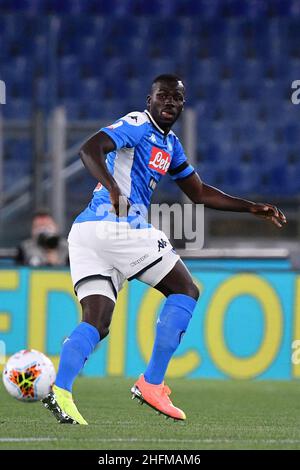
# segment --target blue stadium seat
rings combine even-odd
[[[22,160],[22,165],[24,162],[24,167],[27,168],[30,166],[32,160],[33,154],[32,142],[28,139],[8,139],[5,141],[4,152],[5,156],[5,160],[12,162],[18,162],[18,165]]]
[[[58,82],[57,92],[57,96],[60,101],[60,99],[64,99],[71,98],[78,99],[79,96],[82,88],[82,84],[81,80],[77,79],[71,80],[71,76],[70,79],[62,81],[62,79],[59,84]]]
[[[212,59],[204,59],[202,60],[193,61],[190,72],[196,79],[198,83],[207,83],[211,84],[214,83],[219,82],[220,76],[220,64],[218,60]]]
[[[135,79],[131,79],[126,83],[126,87],[128,95],[135,100],[136,103],[140,103],[140,106],[146,106],[146,97],[149,92],[149,88],[147,87],[145,83],[140,80]]]
[[[219,163],[220,163],[221,159],[222,152],[221,151],[221,146],[220,144],[211,142],[212,143],[208,143],[202,153],[202,157],[201,161],[206,165],[213,165]],[[202,144],[202,139],[201,142]]]
[[[86,11],[87,5],[85,5],[89,2],[83,2],[80,0],[66,0],[62,1],[56,0],[51,0],[47,2],[47,12],[49,13],[61,15],[62,14],[76,14],[85,13]]]
[[[19,57],[10,58],[7,64],[4,65],[1,71],[1,78],[5,80],[12,96],[19,97],[21,96],[25,98],[30,96],[32,92],[33,70],[33,65],[31,60],[23,56]]]
[[[284,139],[285,143],[294,145],[298,147],[299,147],[300,141],[299,123],[295,122],[293,123],[287,124],[284,128]]]
[[[253,166],[249,164],[245,164],[243,165],[239,165],[229,166],[222,171],[222,180],[220,188],[221,189],[232,194],[241,195],[252,194],[256,192],[258,188],[259,184],[259,173],[256,167],[255,171]]]
[[[218,0],[196,0],[198,1],[190,0],[186,0],[183,2],[177,1],[177,9],[176,13],[180,16],[192,16],[199,17],[207,19],[217,17],[221,14],[221,2]]]
[[[33,39],[31,55],[32,60],[35,66],[36,73],[40,75],[47,75],[47,66],[49,60],[47,56],[48,46],[48,39],[46,34],[42,35],[36,35]]]
[[[80,71],[78,57],[74,54],[75,55],[70,55],[61,57],[58,63],[58,76],[59,80],[63,83],[67,83],[75,80],[79,80],[80,75]]]
[[[223,122],[225,121],[219,121],[221,122],[216,122],[214,123],[209,127],[205,129],[205,134],[203,134],[203,139],[207,140],[207,142],[211,143],[218,142],[222,144],[220,145],[229,145],[232,141],[233,136],[232,135],[232,128],[230,124]],[[200,129],[201,131],[201,126]]]
[[[275,16],[287,16],[290,14],[291,6],[292,6],[290,1],[282,0],[271,0],[273,1],[269,3],[269,14]]]
[[[135,13],[135,5],[134,1],[130,0],[113,0],[109,2],[105,0],[91,0],[90,3],[89,10],[91,13],[95,13],[99,15],[114,17],[118,17],[123,16],[130,15]]]
[[[228,103],[224,111],[224,119],[228,120],[234,123],[246,124],[252,124],[257,121],[258,115],[258,106],[257,101],[254,100],[250,101],[240,101],[231,105]]]
[[[296,59],[292,60],[289,60],[287,64],[286,65],[286,70],[288,78],[290,83],[295,80],[300,79],[300,59]]]
[[[100,100],[96,100],[90,101],[90,100],[84,103],[80,102],[80,114],[83,120],[84,119],[99,119],[101,116],[101,111],[102,101]]]
[[[108,125],[117,119],[131,111],[132,109],[128,107],[126,100],[117,100],[99,100],[89,101],[85,103],[81,103],[81,114],[82,118],[87,119],[102,119],[104,118],[108,121],[103,124]]]
[[[118,57],[120,58],[114,58],[105,61],[105,66],[101,72],[101,76],[105,81],[105,79],[112,80],[124,80],[127,78],[128,68],[127,64],[123,59],[123,58]],[[100,75],[100,70],[99,73]]]
[[[294,17],[295,19],[300,17],[300,6],[298,0],[291,0],[291,7],[290,9],[291,17]]]
[[[14,99],[7,101],[6,105],[4,106],[3,107],[3,114],[6,119],[12,119],[23,120],[30,119],[32,115],[32,103],[30,99],[26,99],[14,98]]]
[[[264,80],[260,85],[258,88],[260,95],[264,101],[265,102],[271,102],[275,99],[279,99],[284,100],[282,99],[286,98],[287,90],[289,91],[290,87],[290,84],[287,84],[286,81],[282,82],[279,80]]]
[[[93,70],[93,66],[98,69],[98,75],[99,73],[100,67],[103,67],[104,61],[104,52],[103,41],[98,40],[98,38],[94,36],[83,36],[79,46],[78,54],[80,65],[82,69],[88,67],[89,70]]]
[[[286,58],[284,59],[280,57],[276,57],[271,60],[270,59],[264,60],[262,64],[263,64],[264,71],[263,71],[265,79],[269,79],[276,80],[281,79],[285,77],[289,68],[289,63]]]
[[[266,142],[258,145],[254,144],[251,150],[251,155],[253,163],[262,167],[260,168],[270,169],[279,164],[287,164],[287,148],[280,145],[269,144]]]
[[[300,166],[299,161],[297,164],[293,165],[289,165],[286,167],[286,171],[287,175],[286,182],[284,188],[288,195],[291,195],[300,194]]]
[[[265,174],[265,178],[264,193],[272,195],[276,194],[276,196],[282,196],[286,195],[288,190],[287,187],[288,183],[287,178],[286,165],[280,165],[270,169],[270,167]]]
[[[247,83],[259,82],[263,79],[263,75],[264,69],[263,65],[260,60],[254,59],[247,60],[241,61],[240,61],[238,66],[236,68],[236,76],[237,78],[242,80]]]
[[[216,100],[221,104],[225,106],[229,104],[236,103],[238,102],[238,93],[239,91],[236,82],[235,82],[231,80],[225,80],[227,81],[222,81],[216,86],[215,87],[214,95]]]
[[[208,184],[213,185],[218,185],[219,182],[218,177],[218,172],[219,172],[215,165],[208,163],[200,162],[197,167],[196,169],[200,176],[202,180]]]
[[[30,173],[31,169],[33,153],[31,144],[29,140],[10,139],[4,140],[4,188],[7,189],[13,184],[15,184],[17,181]]]
[[[90,78],[88,79],[82,80],[79,90],[79,93],[78,100],[85,102],[89,100],[95,100],[102,99],[104,95],[104,88],[103,81],[97,78]]]
[[[151,72],[151,76],[153,77],[166,73],[176,73],[178,69],[176,62],[172,59],[170,58],[167,58],[163,59],[153,59],[149,65],[148,64],[148,68]]]
[[[229,142],[220,141],[216,139],[215,142],[211,142],[203,153],[202,156],[203,163],[212,165],[215,164],[221,169],[226,168],[229,166],[240,165],[241,161],[241,153],[238,147],[234,145]]]
[[[61,105],[65,108],[67,120],[69,121],[81,119],[82,118],[81,111],[82,103],[77,99],[66,99],[58,103]]]
[[[33,14],[37,14],[41,13],[46,12],[47,2],[44,0],[14,0],[13,4],[13,8],[17,11],[21,11],[25,13]]]
[[[214,120],[218,120],[218,116],[221,114],[222,118],[224,114],[220,105],[212,101],[208,101],[204,100],[206,101],[197,101],[195,107],[194,107],[197,114],[197,118],[199,122],[200,127],[204,121],[206,122]],[[191,91],[189,87],[187,89],[187,106],[189,106],[189,98],[191,94]]]
[[[49,82],[48,78],[46,78],[40,77],[42,78],[38,78],[34,81],[33,90],[33,100],[36,105],[40,107],[46,108],[50,103],[49,102]]]
[[[214,180],[243,193],[254,191],[274,191],[280,179],[282,195],[285,190],[291,194],[299,191],[294,175],[298,172],[297,159],[300,143],[299,107],[291,104],[291,82],[298,78],[300,67],[300,30],[299,26],[300,10],[299,0],[284,1],[236,0],[155,0],[148,2],[141,0],[92,0],[85,2],[78,0],[16,0],[13,13],[0,15],[0,55],[1,79],[6,80],[8,103],[2,110],[7,119],[29,119],[36,104],[47,113],[56,100],[66,106],[68,119],[101,119],[105,117],[109,122],[131,110],[144,108],[145,98],[153,78],[162,73],[179,73],[187,83],[187,105],[196,108],[199,122],[197,150],[205,170]],[[11,2],[0,0],[0,10],[13,12]],[[251,170],[263,170],[263,177],[250,180]],[[293,182],[286,189],[290,177]],[[57,45],[54,41],[57,30]]]

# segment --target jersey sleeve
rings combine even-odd
[[[121,118],[111,125],[106,127],[101,128],[101,131],[106,133],[114,142],[117,150],[125,147],[130,148],[135,147],[140,141],[147,131],[147,125],[148,121],[146,117],[143,113],[139,112],[132,112]]]
[[[180,142],[177,137],[175,137],[174,148],[171,164],[169,168],[168,172],[173,180],[183,179],[189,176],[195,172],[193,166],[189,164],[186,155],[182,146]]]

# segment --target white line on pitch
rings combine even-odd
[[[41,438],[36,438],[32,437],[34,438],[0,438],[0,443],[3,442],[36,442],[51,441],[55,441],[59,439],[55,438],[51,438],[49,437]]]
[[[238,443],[273,444],[300,444],[300,439],[160,439],[124,438],[85,438],[79,440],[82,442],[95,442],[104,443],[117,442],[121,443],[132,442],[163,443],[182,443],[205,444],[223,444],[221,443],[229,444]],[[74,441],[77,439],[67,438],[45,437],[37,438],[31,437],[33,438],[0,438],[0,442],[37,442],[66,441]]]

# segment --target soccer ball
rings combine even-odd
[[[10,395],[19,400],[26,401],[34,401],[42,399],[50,392],[52,384],[54,383],[56,375],[54,367],[50,359],[46,355],[36,350],[33,349],[29,350],[21,350],[10,357],[6,364],[3,374],[3,382],[6,389]]]

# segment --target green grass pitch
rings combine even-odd
[[[93,379],[89,378],[79,378],[75,384],[74,396],[79,409],[88,422],[89,426],[60,425],[54,418],[40,403],[21,403],[8,396],[1,383],[0,392],[0,449],[95,449],[102,450],[119,449],[195,450],[210,449],[300,449],[300,381],[285,382],[254,382],[195,380],[179,379],[167,381],[173,391],[172,396],[174,403],[182,408],[187,414],[187,421],[183,423],[167,420],[145,405],[140,406],[137,400],[132,400],[129,390],[134,380],[118,378]]]

